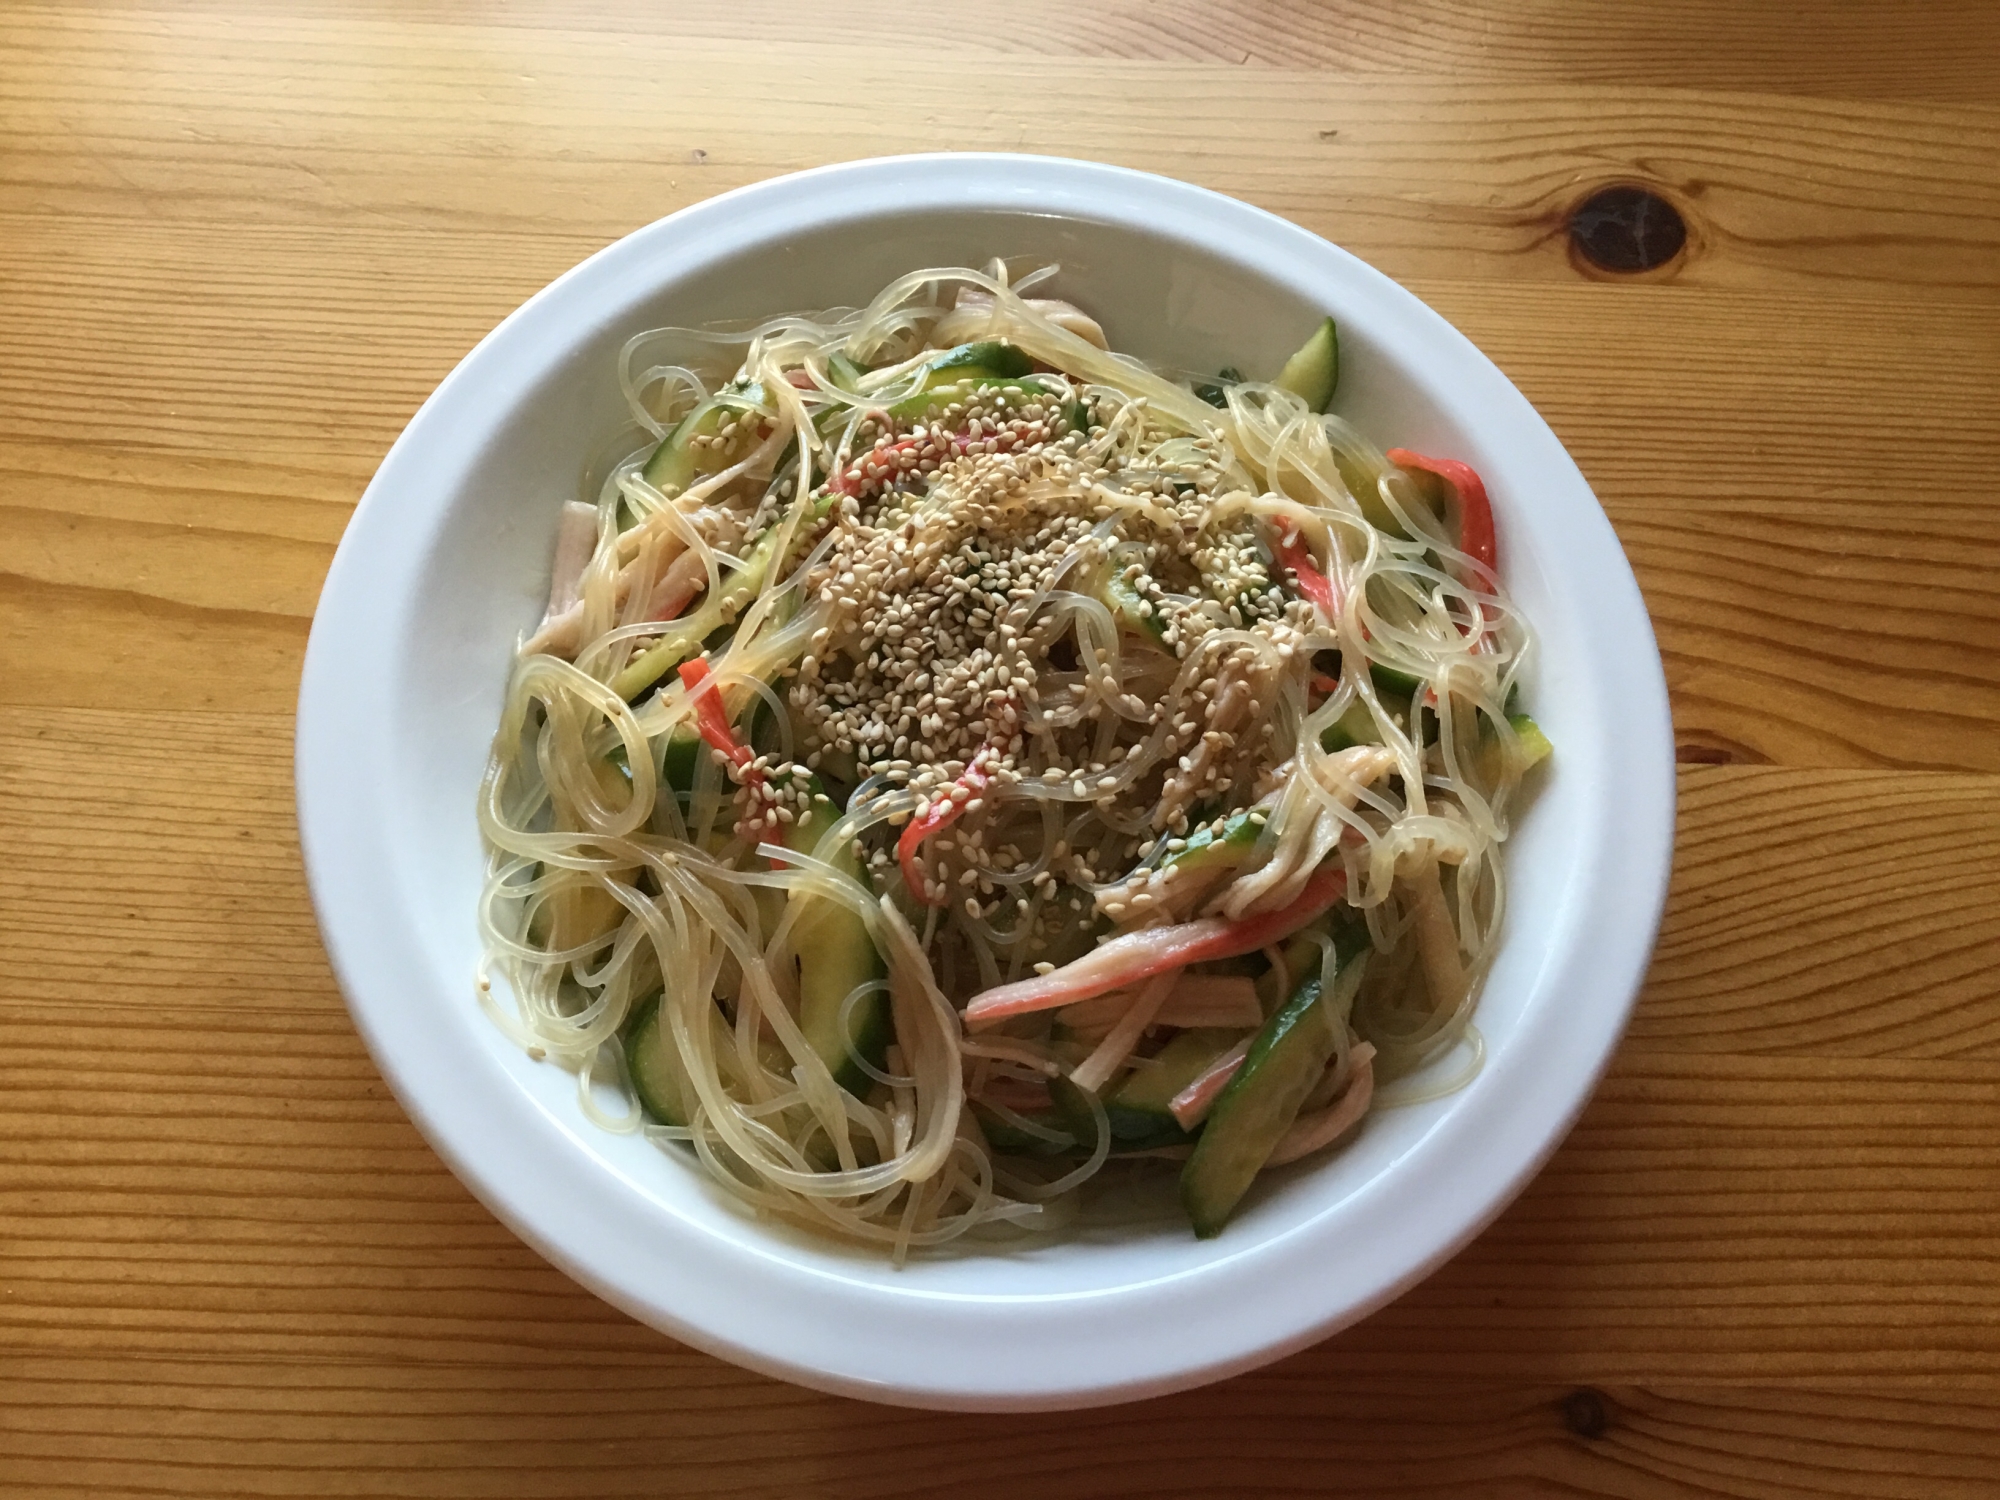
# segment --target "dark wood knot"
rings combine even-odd
[[[1617,185],[1597,190],[1573,209],[1569,217],[1569,233],[1574,251],[1598,269],[1619,273],[1633,273],[1655,269],[1676,258],[1687,244],[1687,227],[1680,212],[1671,202],[1649,189],[1632,185]]]
[[[1563,1420],[1569,1431],[1581,1437],[1594,1440],[1602,1437],[1611,1423],[1607,1403],[1601,1393],[1588,1387],[1580,1387],[1564,1397],[1560,1405]]]

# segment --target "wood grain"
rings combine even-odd
[[[14,7],[0,28],[0,1058],[0,1494],[69,1495],[1238,1496],[1985,1497],[2000,1472],[2000,506],[2000,18],[1984,3],[1590,6],[1574,0],[1063,5],[758,7],[518,0],[469,11],[375,0]],[[534,289],[616,235],[721,189],[827,159],[938,146],[1082,153],[1195,180],[1288,215],[1407,281],[1491,353],[1550,419],[1605,502],[1649,599],[1688,755],[1736,763],[1684,767],[1675,883],[1651,978],[1612,1074],[1544,1174],[1466,1253],[1374,1319],[1266,1371],[1183,1397],[1067,1417],[939,1418],[824,1398],[738,1371],[631,1324],[528,1252],[449,1176],[390,1098],[341,1008],[305,898],[291,814],[289,713],[323,571],[367,476],[412,410],[472,343]],[[1688,215],[1692,250],[1670,277],[1626,284],[1580,274],[1565,252],[1563,213],[1593,187],[1626,179],[1653,185]]]

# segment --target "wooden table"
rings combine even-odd
[[[136,2],[120,8],[8,4],[0,26],[0,1216],[0,1490],[32,1495],[1007,1496],[1995,1496],[2000,1490],[2000,16],[1989,3],[1476,0],[1376,8],[1360,0],[763,6],[538,0],[475,6]],[[1288,215],[1404,280],[1491,353],[1555,425],[1604,500],[1644,585],[1665,654],[1685,767],[1675,890],[1652,977],[1612,1076],[1553,1165],[1473,1248],[1389,1310],[1301,1356],[1212,1390],[1095,1414],[985,1419],[904,1413],[814,1395],[699,1356],[615,1313],[528,1252],[448,1175],[392,1101],[350,1025],[324,961],[299,871],[289,780],[294,689],[317,590],[354,501],[400,425],[470,344],[533,290],[610,239],[717,190],[825,160],[934,147],[1079,153],[1185,177]],[[1649,185],[1684,212],[1691,245],[1672,268],[1624,280],[1579,271],[1564,226],[1583,195],[1619,180]]]

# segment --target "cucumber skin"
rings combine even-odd
[[[964,372],[1007,379],[1017,379],[1032,373],[1032,360],[1018,347],[1000,341],[982,341],[959,346],[945,353],[926,367],[926,385],[946,383],[933,377],[943,374],[948,381],[960,372]]]
[[[1339,1045],[1339,1037],[1322,998],[1320,976],[1308,976],[1258,1033],[1241,1067],[1218,1098],[1181,1177],[1181,1198],[1197,1236],[1206,1239],[1219,1235]]]
[[[685,488],[693,473],[693,452],[689,442],[695,435],[710,436],[727,413],[761,410],[764,399],[763,389],[754,383],[742,386],[732,383],[686,416],[659,444],[644,466],[642,477],[656,488],[680,490]]]
[[[1263,826],[1255,821],[1248,810],[1231,815],[1219,829],[1206,826],[1189,837],[1186,848],[1160,861],[1162,868],[1171,867],[1190,874],[1216,864],[1229,867],[1242,862],[1262,834]]]
[[[1045,386],[1031,377],[994,376],[967,372],[955,372],[955,377],[933,383],[887,407],[888,414],[897,421],[908,421],[922,416],[934,409],[960,399],[974,391],[1007,387],[1016,388],[1027,394],[1046,394]]]
[[[709,635],[729,623],[756,597],[772,564],[781,523],[766,530],[746,559],[746,567],[724,583],[719,597],[705,600],[696,610],[666,625],[667,638],[629,662],[624,670],[612,679],[611,687],[632,704],[653,690],[666,673],[685,659],[700,652]]]
[[[970,1100],[969,1108],[978,1121],[989,1147],[997,1154],[1019,1156],[1044,1157],[1066,1154],[1071,1148],[1062,1147],[1022,1131],[1006,1122],[978,1100]],[[1067,1123],[1054,1115],[1041,1122],[1052,1128],[1060,1128]]]
[[[654,1063],[678,1069],[681,1061],[659,1013],[662,996],[657,992],[640,1002],[623,1027],[620,1040],[625,1052],[628,1076],[643,1113],[658,1123],[685,1127],[689,1120],[684,1098],[670,1100],[663,1085],[669,1081],[654,1078]],[[672,1053],[672,1062],[649,1055],[658,1047]],[[683,1083],[673,1080],[674,1093],[678,1093]]]
[[[1509,723],[1521,742],[1524,753],[1524,769],[1531,768],[1552,755],[1553,747],[1546,734],[1530,715],[1519,713],[1509,714]]]
[[[1105,1107],[1111,1135],[1110,1154],[1115,1155],[1189,1143],[1197,1138],[1185,1131],[1169,1115],[1164,1125],[1151,1113],[1118,1108],[1106,1103]],[[1080,1153],[1087,1156],[1095,1145],[1095,1122],[1083,1089],[1067,1078],[1057,1078],[1049,1081],[1050,1095],[1066,1127],[1076,1137]]]

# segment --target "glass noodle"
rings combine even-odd
[[[1502,846],[1529,753],[1508,708],[1531,643],[1525,624],[1426,488],[1348,423],[1276,383],[1236,379],[1210,393],[1098,344],[1089,318],[1048,298],[1056,267],[1019,277],[992,266],[913,270],[863,308],[785,315],[736,331],[653,329],[626,343],[619,376],[637,435],[593,471],[573,518],[589,560],[514,667],[477,810],[492,861],[480,905],[482,1004],[520,1045],[573,1069],[591,1119],[692,1153],[720,1186],[753,1209],[902,1255],[967,1235],[1049,1230],[1113,1151],[1103,1089],[1059,1119],[1040,1102],[1117,1023],[1091,1029],[1084,1006],[975,1032],[962,1015],[970,998],[1023,983],[1122,934],[1255,917],[1326,869],[1345,872],[1340,908],[1308,932],[1300,966],[1349,1006],[1325,1083],[1344,1083],[1365,1039],[1378,1083],[1413,1072],[1464,1038],[1504,917]],[[800,966],[817,960],[810,924],[838,921],[873,945],[881,977],[842,989],[839,1035],[881,1007],[891,1039],[879,1057],[826,1055],[802,1022]],[[954,655],[944,626],[925,625],[924,704],[868,721],[869,659],[893,662],[910,637],[879,623],[924,586],[989,600],[969,617],[989,658]],[[667,1125],[601,1100],[630,1089],[631,1024],[656,994],[658,1023],[688,1079],[687,1118]],[[1240,864],[1184,911],[1158,872],[1181,839],[1255,809]],[[1021,350],[1034,375],[974,389],[924,419],[941,351],[983,340]],[[808,840],[758,790],[812,775],[832,799]],[[1359,985],[1336,981],[1335,916],[1373,948]],[[1293,546],[1324,572],[1335,608],[1316,607],[1281,563]],[[1034,566],[979,549],[1006,527],[1048,538]],[[867,566],[923,554],[912,584],[870,593]],[[952,800],[959,809],[924,840],[914,891],[898,846]],[[1114,1077],[1143,1077],[1159,1032],[1142,1030]],[[694,466],[670,483],[658,452],[685,438]],[[1154,590],[1141,610],[1115,591],[1122,569]],[[744,759],[715,751],[717,707]],[[684,436],[718,412],[715,442]]]

